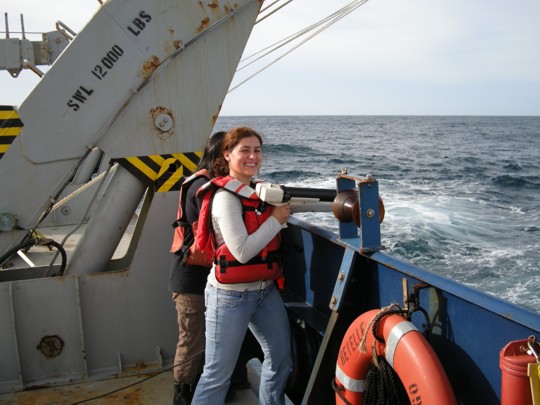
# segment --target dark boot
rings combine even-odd
[[[189,384],[179,383],[174,383],[174,394],[173,405],[190,405],[194,394],[195,387]]]
[[[232,385],[232,383],[229,387],[228,391],[225,398],[225,403],[227,403],[231,402],[235,399],[237,395],[236,391]]]

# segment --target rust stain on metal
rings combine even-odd
[[[142,370],[146,369],[147,366],[146,365],[143,361],[137,361],[135,364],[135,370]]]
[[[227,14],[229,14],[238,9],[241,6],[237,3],[232,4],[232,8],[229,4],[225,4],[223,7],[223,8]],[[261,5],[260,7],[259,5],[259,9],[261,8],[262,4],[265,1],[263,0],[259,0],[259,2]]]
[[[152,120],[153,120],[160,114],[167,114],[172,115],[172,113],[170,109],[166,107],[161,106],[157,106],[157,107],[151,109],[150,112]]]
[[[149,76],[150,74],[156,70],[160,63],[160,61],[158,57],[154,55],[148,60],[143,63],[142,69],[140,73],[141,76],[145,78]]]
[[[208,5],[209,8],[213,9],[217,9],[219,6],[218,2],[216,0],[212,0]]]
[[[205,30],[208,26],[210,21],[209,17],[204,17],[197,29],[197,32],[201,32]]]
[[[176,50],[183,48],[183,41],[179,39],[173,41],[173,45]]]
[[[215,124],[219,116],[220,110],[221,112],[222,104],[220,104],[217,109],[217,113],[212,116],[212,122],[215,126]]]
[[[358,184],[365,183],[373,183],[377,181],[375,178],[365,177],[367,178],[362,178],[349,175],[345,173],[340,173],[339,172],[338,177],[351,180],[355,180]]]
[[[152,125],[157,130],[157,134],[160,139],[164,140],[169,138],[175,134],[174,119],[173,111],[166,107],[158,106],[149,110]],[[164,125],[163,127],[159,126],[163,119],[172,120],[172,125]]]
[[[172,43],[172,45],[176,51],[182,48],[183,48],[183,41],[180,39],[175,38],[175,31],[173,27],[168,27],[168,32],[170,37],[170,41],[166,41],[165,46],[165,52],[168,53],[172,50],[169,49]]]

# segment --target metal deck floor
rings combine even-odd
[[[13,393],[0,394],[0,405],[76,405],[80,404],[103,405],[171,405],[173,398],[173,384],[172,371],[166,371],[147,380],[148,376],[123,377],[114,379],[81,383],[47,388],[39,388]],[[257,405],[258,401],[257,395],[260,377],[260,363],[258,359],[253,359],[248,362],[248,377],[251,387],[243,390],[238,390],[235,398],[226,405]],[[287,405],[293,405],[291,401],[287,399]]]
[[[122,405],[171,405],[173,398],[172,372],[168,371],[145,381],[146,376],[128,377],[56,387],[35,389],[14,393],[0,394],[0,405],[73,405],[80,404],[103,405],[117,404]],[[237,391],[236,397],[226,404],[233,405],[257,405],[257,397],[251,389]]]

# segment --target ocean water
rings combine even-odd
[[[263,150],[264,160],[260,177],[275,183],[302,187],[335,188],[335,175],[344,167],[351,176],[363,177],[371,173],[379,182],[379,189],[387,213],[381,227],[381,237],[387,253],[448,277],[536,311],[540,311],[540,117],[406,116],[263,116],[259,117],[220,117],[214,129],[222,130],[241,125],[253,127],[262,135],[265,143]],[[337,222],[331,213],[296,214],[337,233]]]

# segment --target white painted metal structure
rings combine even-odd
[[[13,175],[0,177],[0,212],[12,212],[16,217],[20,228],[28,229],[34,226],[50,202],[71,178],[83,159],[95,146],[112,158],[121,158],[179,152],[200,151],[211,131],[260,7],[258,0],[197,2],[173,0],[112,0],[105,4],[65,50],[17,111],[25,127],[0,162],[2,172],[9,170]],[[18,240],[5,232],[0,235],[0,252],[4,251]],[[171,124],[165,131],[160,127],[164,120]]]
[[[111,0],[102,5],[86,26],[72,41],[17,110],[24,128],[0,160],[0,212],[16,220],[15,226],[0,231],[0,257],[19,244],[64,190],[76,193],[77,188],[71,180],[91,173],[84,159],[95,159],[96,151],[108,161],[112,159],[201,151],[212,129],[261,5],[261,0],[214,0],[202,2],[187,0]],[[148,190],[141,209],[139,203],[146,187],[121,167],[116,167],[114,179],[107,178],[78,249],[62,277],[45,277],[47,266],[0,271],[0,393],[41,385],[51,385],[147,372],[170,365],[174,356],[177,334],[174,307],[167,289],[172,232],[171,223],[176,214],[177,193],[158,193]],[[110,260],[124,231],[137,209],[138,219],[127,253],[120,259]],[[82,192],[94,193],[96,186]]]

